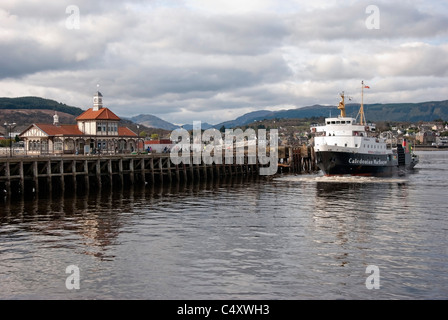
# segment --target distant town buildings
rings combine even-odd
[[[436,133],[431,130],[424,130],[426,131],[421,131],[416,134],[415,136],[417,141],[421,143],[419,144],[429,145],[436,142]]]
[[[96,92],[93,98],[93,106],[76,118],[76,124],[61,124],[57,112],[53,116],[53,123],[35,123],[29,126],[21,133],[6,132],[3,130],[0,134],[0,140],[0,145],[6,149],[11,145],[15,150],[14,154],[30,155],[53,154],[110,154],[140,152],[167,152],[173,148],[173,142],[168,139],[148,138],[142,132],[141,136],[130,129],[120,125],[120,118],[109,109],[103,106],[103,97],[100,92]],[[404,138],[414,145],[435,146],[443,146],[448,145],[448,123],[441,120],[430,123],[382,123],[381,128],[377,133],[387,139],[388,143],[393,144]],[[256,129],[278,129],[279,137],[279,146],[290,146],[294,147],[313,144],[313,138],[308,119],[281,119],[269,120],[257,121],[249,128]],[[9,141],[9,136],[17,141]],[[23,141],[18,141],[17,136]]]
[[[120,118],[109,109],[103,107],[102,94],[98,91],[93,98],[93,106],[76,118],[77,124],[71,125],[59,123],[59,118],[56,112],[53,118],[53,124],[32,124],[22,132],[19,136],[24,142],[25,150],[27,154],[81,154],[104,153],[112,154],[117,153],[127,153],[135,151],[139,142],[137,134],[128,128],[119,126]]]

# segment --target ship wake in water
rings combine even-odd
[[[353,176],[349,175],[343,176],[324,176],[320,175],[318,176],[304,175],[302,176],[287,176],[275,178],[274,181],[290,182],[311,183],[316,183],[314,182],[323,183],[350,183],[369,184],[378,183],[382,184],[385,183],[396,184],[394,183],[401,184],[409,182],[407,179],[399,178],[377,177],[369,176],[370,177],[362,176]]]

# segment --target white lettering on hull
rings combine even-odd
[[[357,159],[349,158],[348,162],[350,163],[348,164],[352,164],[371,165],[386,165],[387,163],[388,162],[384,160],[374,159],[371,160],[367,159]]]

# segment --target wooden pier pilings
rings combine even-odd
[[[279,171],[282,172],[295,173],[293,174],[310,173],[315,172],[319,170],[316,163],[314,148],[311,146],[304,145],[299,147],[279,147]]]
[[[62,190],[69,188],[77,188],[79,184],[84,188],[120,185],[141,183],[146,184],[154,184],[166,181],[191,181],[208,179],[217,177],[239,175],[254,175],[259,173],[259,164],[248,164],[247,157],[243,164],[196,164],[192,161],[188,164],[173,165],[169,154],[153,154],[151,155],[77,156],[20,157],[0,158],[0,186],[3,192],[11,193],[12,189],[22,191],[31,190],[37,193],[41,188],[50,191],[53,187]]]
[[[8,194],[17,190],[24,193],[29,190],[33,192],[45,191],[50,193],[55,187],[59,190],[96,187],[97,188],[128,184],[149,184],[153,185],[167,181],[196,181],[214,179],[222,177],[241,176],[258,176],[262,166],[257,162],[253,165],[246,155],[242,161],[235,155],[232,164],[227,164],[223,159],[223,164],[204,164],[195,164],[192,157],[189,164],[174,165],[170,158],[170,154],[140,154],[138,155],[111,155],[91,156],[75,155],[53,156],[0,158],[0,190]],[[280,152],[279,171],[296,173],[307,172],[314,170],[314,156],[309,148],[285,148]]]

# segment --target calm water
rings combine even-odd
[[[328,178],[317,175],[284,176],[269,180],[222,180],[217,183],[166,185],[162,188],[136,188],[120,191],[11,200],[0,199],[0,299],[313,299],[448,299],[448,241],[447,178],[448,152],[420,152],[421,161],[415,174],[390,179],[368,178]],[[80,289],[66,289],[66,266],[76,265],[80,271]],[[370,265],[378,266],[380,289],[366,289],[366,268]]]

